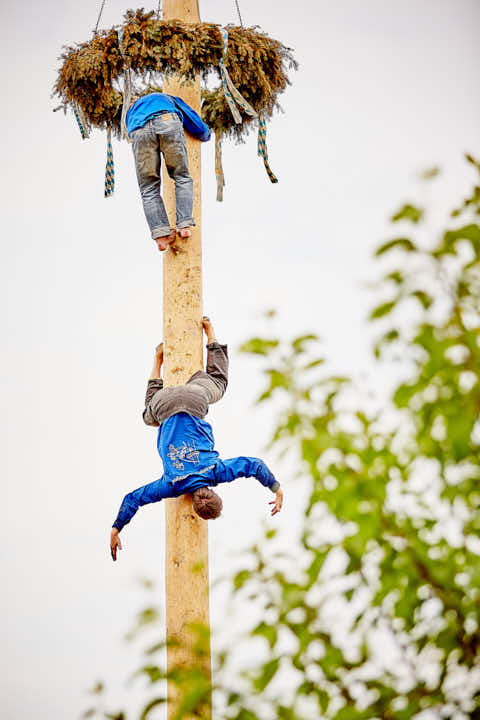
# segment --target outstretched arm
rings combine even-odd
[[[267,466],[260,458],[241,456],[223,461],[218,461],[215,467],[215,484],[219,484],[225,482],[231,482],[236,479],[242,477],[254,477],[264,486],[268,488],[276,495],[275,500],[269,503],[274,506],[270,514],[275,515],[280,511],[283,503],[283,491],[272,473]]]
[[[116,560],[117,548],[122,549],[119,534],[125,525],[128,524],[141,506],[159,501],[165,498],[172,496],[170,487],[164,479],[162,478],[139,488],[126,495],[123,500],[116,519],[112,528],[110,540],[110,547],[113,560]]]

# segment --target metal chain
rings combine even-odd
[[[95,35],[97,33],[100,21],[102,15],[106,0],[102,0],[102,2],[98,16],[96,25],[94,31],[93,31]]]
[[[235,5],[239,20],[241,26],[244,27],[241,14],[240,11],[239,4],[238,0],[234,0]]]

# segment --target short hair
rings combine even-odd
[[[221,499],[214,491],[207,487],[202,487],[193,492],[192,497],[193,508],[198,516],[205,520],[214,519],[220,516],[222,510],[223,504]]]

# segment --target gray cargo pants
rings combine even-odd
[[[163,379],[149,379],[147,387],[143,417],[144,421],[147,425],[158,426],[171,416],[179,412],[186,412],[201,419],[206,416],[209,404],[215,403],[223,397],[228,383],[228,352],[227,345],[220,345],[217,341],[207,345],[207,359],[206,372],[198,371],[190,378],[186,384],[182,386],[163,388]]]

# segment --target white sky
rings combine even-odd
[[[2,711],[7,720],[75,718],[86,705],[84,691],[98,675],[107,678],[120,704],[126,695],[122,683],[133,659],[120,640],[141,600],[133,579],[144,576],[162,579],[163,511],[159,505],[142,510],[125,533],[125,549],[114,566],[107,552],[108,531],[124,493],[160,475],[154,431],[143,426],[140,415],[145,382],[161,326],[161,260],[146,230],[128,146],[115,143],[117,190],[113,199],[103,200],[104,136],[97,131],[89,142],[82,142],[72,117],[53,113],[50,97],[60,45],[89,38],[100,3],[18,1],[1,6],[2,42],[3,238],[1,273],[3,368],[0,377],[3,391],[1,564],[6,591],[2,592]],[[463,151],[477,152],[480,126],[480,4],[474,0],[358,0],[241,1],[244,22],[257,25],[294,48],[301,67],[281,101],[285,111],[268,126],[270,164],[281,182],[273,187],[266,178],[253,135],[245,146],[224,145],[225,203],[215,203],[214,143],[204,146],[203,213],[205,309],[215,321],[218,338],[229,342],[232,354],[230,392],[209,414],[222,456],[261,455],[273,419],[251,406],[260,381],[255,362],[234,352],[243,338],[263,330],[261,313],[272,306],[280,310],[279,330],[284,336],[312,329],[321,335],[333,369],[358,374],[371,366],[365,317],[373,300],[364,283],[372,277],[371,249],[390,234],[385,218],[404,200],[423,197],[416,172],[438,163],[446,172],[434,185],[437,211],[453,204],[472,179],[462,160]],[[230,556],[257,536],[267,509],[268,493],[250,479],[223,490],[224,517],[211,525],[210,548],[212,578],[226,573]],[[286,510],[273,522],[286,528],[286,543],[297,522],[300,500],[290,477],[285,477],[271,455],[263,453],[287,490]],[[235,21],[233,2],[202,1],[202,19],[222,23]],[[108,1],[102,25],[119,22],[124,4]],[[221,603],[212,597],[214,619]]]

